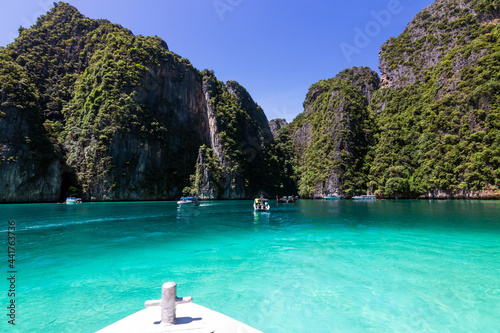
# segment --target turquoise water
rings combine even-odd
[[[174,202],[86,203],[76,206],[53,204],[1,205],[0,243],[4,258],[2,270],[0,332],[94,332],[143,308],[145,300],[160,298],[162,282],[177,281],[179,296],[193,296],[195,302],[228,315],[266,332],[499,332],[500,321],[500,201],[380,201],[372,202],[300,200],[294,204],[273,204],[271,213],[253,213],[252,201],[204,201],[200,207],[178,207]],[[16,220],[16,326],[7,325],[8,288],[7,229],[9,220]]]

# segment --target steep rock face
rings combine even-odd
[[[202,199],[220,199],[224,190],[225,181],[222,174],[222,171],[219,160],[217,156],[212,149],[205,146],[200,147],[197,161],[195,174],[191,178],[194,194],[195,194]]]
[[[440,0],[419,13],[400,36],[393,38],[382,46],[380,64],[384,86],[391,89],[381,89],[373,98],[371,107],[377,119],[378,141],[373,150],[368,187],[379,196],[389,198],[457,198],[500,197],[498,186],[500,182],[500,122],[500,111],[498,107],[500,70],[499,26],[500,8],[498,1],[448,1]]]
[[[69,135],[75,138],[70,145],[68,156],[68,163],[79,171],[79,178],[87,196],[100,200],[110,199],[117,200],[137,200],[141,199],[154,200],[175,198],[187,183],[189,174],[194,170],[199,146],[207,141],[208,126],[205,109],[205,102],[198,72],[187,63],[183,63],[177,56],[160,50],[158,65],[150,65],[147,70],[143,71],[138,85],[129,94],[131,103],[109,120],[107,126],[103,128],[103,120],[108,118],[108,109],[102,106],[98,109],[104,112],[92,122],[84,123],[88,113],[83,113],[76,125],[77,134],[70,131]],[[118,106],[123,93],[118,96],[108,96],[105,101],[114,100]],[[85,103],[89,102],[93,91],[85,96]],[[81,135],[81,129],[86,127],[90,129],[85,135]],[[75,105],[82,105],[82,102],[76,101]]]
[[[135,135],[130,131],[121,132],[110,148],[117,171],[112,175],[121,185],[116,187],[122,192],[119,198],[124,198],[128,195],[134,195],[133,199],[168,199],[175,198],[187,183],[188,177],[193,170],[198,154],[198,147],[202,144],[208,142],[208,135],[209,131],[205,100],[198,72],[188,64],[181,63],[174,66],[171,62],[174,58],[150,69],[147,76],[139,86],[138,93],[134,99],[137,104],[144,106],[150,120],[156,120],[160,129],[166,129],[159,135]],[[128,179],[124,180],[123,173]],[[149,125],[146,121],[145,126]]]
[[[0,57],[7,57],[19,71],[29,74],[18,82],[30,82],[32,91],[2,89],[1,135],[11,138],[15,131],[16,143],[4,139],[2,157],[2,176],[8,185],[0,197],[0,201],[54,201],[71,194],[81,195],[86,200],[150,200],[173,199],[179,196],[183,189],[191,185],[190,175],[198,174],[206,160],[200,146],[210,150],[213,163],[205,174],[208,196],[220,198],[243,198],[253,194],[262,182],[253,179],[261,174],[265,146],[273,140],[264,112],[237,82],[220,83],[212,73],[201,73],[186,60],[169,51],[166,42],[156,37],[135,36],[128,30],[104,20],[94,20],[84,17],[72,6],[60,1],[30,29],[20,29],[20,38],[0,52]],[[7,99],[19,101],[28,99],[31,93],[37,101],[29,108],[32,120],[23,119],[20,104],[6,104]],[[43,145],[30,144],[35,136]],[[32,156],[39,156],[42,160],[39,164]]]
[[[310,197],[322,197],[327,194],[336,193],[348,197],[362,190],[365,180],[361,169],[371,141],[372,123],[368,110],[368,105],[374,92],[378,89],[379,81],[378,75],[368,68],[352,68],[339,73],[335,78],[321,81],[311,86],[304,102],[304,112],[286,127],[295,148],[298,167],[298,186],[300,195]]]
[[[39,101],[37,91],[31,83],[21,67],[17,65],[8,57],[0,55],[0,185],[0,202],[40,202],[55,201],[59,199],[61,185],[59,161],[53,152],[50,141],[46,138],[43,127],[38,115],[39,109]]]
[[[185,60],[170,52],[155,40],[133,38],[132,43],[139,43],[141,48],[148,46],[152,49],[146,52],[155,58],[142,61],[147,70],[143,69],[129,75],[132,82],[138,76],[138,83],[135,87],[118,82],[121,93],[114,95],[107,89],[95,86],[94,72],[100,73],[102,67],[111,67],[116,61],[116,50],[112,50],[114,56],[113,63],[106,62],[106,54],[93,58],[79,85],[79,89],[66,112],[74,116],[68,123],[70,144],[67,162],[77,170],[79,178],[87,197],[102,200],[172,199],[184,189],[195,189],[189,175],[203,173],[206,177],[195,190],[202,197],[229,199],[249,197],[260,183],[253,181],[261,168],[264,146],[273,140],[265,114],[243,87],[232,81],[223,84],[216,79],[212,71],[200,73]],[[218,163],[218,168],[206,168],[203,150],[208,146]],[[116,112],[110,117],[109,101],[116,105]],[[98,102],[101,91],[108,96]],[[94,104],[80,112],[80,107]],[[91,129],[82,136],[84,128]],[[97,117],[92,116],[97,110]]]
[[[438,0],[420,12],[408,25],[404,32],[396,38],[392,38],[382,45],[380,52],[380,59],[379,68],[381,72],[382,87],[396,88],[412,84],[425,79],[429,69],[435,66],[443,60],[450,50],[458,46],[462,47],[468,44],[478,36],[482,27],[498,19],[500,11],[498,2],[493,0],[462,0],[458,1]],[[455,61],[459,62],[455,65],[454,74],[459,69],[476,62],[481,55],[480,49],[478,53],[472,53]]]
[[[0,163],[0,194],[1,202],[48,202],[60,200],[61,185],[59,160],[49,153],[45,157],[41,154],[38,144],[50,145],[50,142],[32,141],[36,131],[43,129],[40,122],[38,129],[33,129],[31,124],[24,118],[26,111],[15,108],[0,108],[5,115],[0,118],[0,138],[1,142]]]
[[[246,138],[245,143],[248,143],[254,139],[258,140],[259,143],[266,144],[270,143],[273,139],[268,120],[263,110],[252,98],[246,89],[235,81],[228,81],[226,84],[226,90],[236,97],[237,104],[248,114],[248,118],[251,122],[251,124],[244,127],[243,133]]]
[[[97,34],[101,34],[106,30],[122,28],[105,20],[93,20],[85,17],[75,8],[64,2],[59,2],[46,14],[37,19],[36,24],[28,29],[21,28],[19,37],[11,44],[7,48],[12,51],[16,63],[23,67],[28,75],[39,91],[40,105],[42,118],[54,121],[65,121],[62,112],[63,106],[71,99],[72,89],[78,75],[84,71],[88,65],[90,58],[97,48],[97,43],[92,42],[91,38]]]
[[[200,148],[196,172],[192,178],[190,191],[204,198],[228,199],[233,198],[247,198],[266,188],[265,161],[264,150],[273,140],[266,116],[262,110],[253,100],[247,91],[240,85],[232,80],[224,84],[216,79],[212,72],[205,70],[203,80],[205,97],[208,102],[207,113],[209,128],[209,150],[205,146]]]
[[[288,124],[288,122],[284,119],[272,119],[271,121],[270,119],[269,125],[271,132],[274,138],[277,138],[278,136],[278,132],[281,128],[285,128]]]
[[[24,85],[23,89],[10,90],[8,98],[20,101],[7,112],[9,120],[5,124],[10,132],[23,133],[23,137],[29,139],[29,145],[10,145],[11,162],[2,167],[2,176],[10,186],[10,190],[0,194],[0,201],[19,202],[57,201],[69,194],[68,187],[76,184],[69,180],[74,178],[74,171],[65,167],[61,148],[58,143],[58,136],[64,127],[63,106],[70,98],[75,80],[88,63],[87,57],[93,47],[87,43],[88,33],[98,28],[103,21],[96,21],[85,18],[74,8],[61,2],[47,14],[38,19],[35,25],[29,29],[20,28],[20,34],[15,42],[0,50],[0,57],[7,57],[25,73],[25,77],[15,79]],[[27,100],[33,103],[33,95],[36,99],[36,105],[27,106],[23,105]],[[12,140],[13,136],[8,136],[7,142]],[[59,39],[62,34],[65,39]],[[6,100],[5,90],[3,100]],[[14,157],[17,163],[12,163]],[[43,161],[40,165],[40,157]]]

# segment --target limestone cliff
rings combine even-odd
[[[281,128],[285,128],[288,124],[288,122],[284,119],[273,119],[269,121],[269,126],[274,138],[276,138],[278,137],[278,133]]]
[[[500,182],[500,124],[497,120],[500,116],[498,107],[500,74],[500,32],[498,24],[500,17],[500,4],[493,0],[471,0],[459,1],[439,0],[418,14],[401,35],[391,39],[381,47],[380,66],[383,88],[373,97],[371,107],[376,117],[378,132],[369,172],[368,188],[381,197],[392,198],[483,198],[500,197],[498,186]]]
[[[205,95],[208,102],[207,113],[209,128],[209,138],[210,150],[205,146],[200,148],[198,157],[196,173],[192,176],[191,186],[185,189],[204,198],[228,199],[233,198],[246,198],[254,196],[261,190],[269,189],[268,178],[268,173],[265,169],[265,149],[273,140],[266,116],[263,111],[253,100],[247,91],[240,85],[232,80],[224,84],[216,79],[212,71],[205,71],[203,80]]]
[[[328,194],[336,193],[348,198],[362,190],[366,179],[362,170],[365,157],[372,140],[373,122],[368,111],[368,106],[374,92],[378,89],[379,83],[378,74],[368,68],[351,68],[343,71],[332,79],[320,81],[311,86],[304,102],[304,111],[291,123],[286,128],[295,149],[298,167],[298,179],[299,195],[309,197],[322,197]]]
[[[21,67],[13,62],[11,58],[5,55],[0,55],[0,191],[0,202],[40,202],[55,201],[59,199],[60,189],[60,171],[59,162],[51,144],[47,138],[39,114],[40,109],[38,93]]]
[[[461,0],[457,1],[443,0],[438,0],[420,12],[416,16],[399,36],[391,38],[381,46],[379,69],[380,67],[382,81],[380,86],[394,88],[413,84],[419,81],[425,80],[429,70],[441,62],[451,50],[457,47],[462,47],[469,44],[481,34],[481,29],[491,22],[497,22],[499,15],[499,5],[497,1],[491,0],[480,1],[476,0]],[[465,56],[454,59],[452,71],[456,73],[465,66],[476,63],[478,58],[485,54],[480,49]]]
[[[260,194],[294,195],[297,186],[301,196],[319,197],[336,192],[344,197],[370,192],[385,198],[500,198],[500,24],[500,5],[497,0],[438,0],[416,16],[401,35],[386,42],[380,52],[381,83],[377,74],[368,68],[347,69],[331,79],[319,81],[311,86],[304,101],[304,112],[288,125],[278,120],[268,123],[262,110],[243,87],[234,81],[220,82],[210,70],[200,72],[185,59],[170,51],[166,43],[158,37],[137,36],[127,29],[107,21],[86,18],[69,4],[59,2],[30,29],[19,28],[20,36],[0,52],[0,202],[35,202],[59,200],[70,194],[82,195],[86,200],[153,200],[174,199],[185,192],[216,199],[247,198]]]
[[[79,194],[86,200],[152,200],[175,199],[191,184],[190,177],[204,165],[204,147],[210,150],[217,167],[207,169],[205,191],[218,198],[244,198],[254,194],[262,182],[259,178],[264,163],[262,159],[265,146],[273,140],[264,113],[243,87],[232,81],[222,85],[209,70],[201,73],[186,60],[170,51],[164,41],[156,37],[135,36],[131,31],[105,20],[94,20],[84,17],[72,6],[60,1],[30,29],[20,29],[20,35],[12,45],[0,50],[0,56],[17,70],[15,75],[27,74],[24,78],[13,77],[1,81],[2,101],[0,123],[0,134],[3,139],[2,147],[1,176],[6,186],[0,190],[0,202],[41,201],[57,201],[70,194]],[[16,82],[29,84],[30,90],[10,88]],[[11,101],[36,100],[27,107]],[[9,70],[1,73],[8,77]]]
[[[79,82],[80,89],[85,90],[84,94],[76,94],[67,109],[69,130],[66,144],[68,165],[77,170],[79,181],[89,199],[94,198],[98,200],[154,200],[175,198],[187,183],[188,176],[194,168],[199,146],[207,141],[208,125],[206,117],[206,104],[198,71],[177,56],[158,46],[156,64],[150,64],[138,74],[138,84],[127,92],[127,87],[116,95],[108,94],[101,104],[96,106],[83,113],[78,109],[83,105],[95,102],[92,95],[101,88],[92,88],[93,76],[88,76],[89,80]],[[109,104],[115,104],[118,109],[111,115]],[[97,117],[91,117],[96,108]],[[86,72],[92,70],[92,64]]]

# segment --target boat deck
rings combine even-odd
[[[259,333],[263,333],[232,318],[202,306],[194,303],[186,303],[176,305],[176,314],[177,320],[174,325],[165,325],[160,323],[161,313],[160,307],[150,307],[135,313],[97,332],[98,333],[143,333],[174,332],[213,333],[232,333],[236,332]]]

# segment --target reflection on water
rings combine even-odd
[[[254,223],[257,224],[264,222],[269,222],[270,220],[271,212],[269,211],[255,211],[253,212],[254,216]]]

